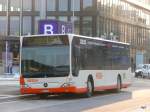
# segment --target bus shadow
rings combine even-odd
[[[101,91],[99,92],[95,92],[93,96],[89,98],[87,98],[83,95],[79,94],[63,94],[53,95],[49,95],[46,97],[41,97],[38,95],[32,95],[28,97],[21,97],[18,99],[23,100],[55,100],[62,101],[66,100],[64,101],[75,100],[89,100],[94,98],[95,99],[100,97],[103,98],[108,97],[106,98],[118,97],[114,99],[112,103],[120,101],[127,100],[132,98],[132,92],[124,91],[119,92],[121,93],[116,93],[112,91]],[[111,103],[110,101],[109,103]]]
[[[37,96],[35,96],[31,98],[26,98],[22,100],[27,101],[40,101],[45,103],[45,101],[48,103],[55,101],[60,102],[64,102],[64,101],[67,103],[60,105],[59,104],[59,109],[60,108],[65,111],[71,110],[69,111],[72,112],[80,112],[92,109],[101,107],[103,106],[112,104],[128,100],[132,98],[132,92],[126,91],[121,91],[120,93],[116,93],[108,91],[101,91],[103,92],[98,92],[94,93],[94,95],[92,97],[88,98],[86,98],[81,95],[66,94],[64,95],[50,95],[46,98],[41,98]],[[54,108],[58,108],[56,107],[58,106],[54,107]]]

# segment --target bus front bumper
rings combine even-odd
[[[88,91],[87,90],[86,88],[79,88],[72,86],[68,87],[64,87],[54,88],[22,88],[24,87],[20,88],[21,95],[22,94],[45,94],[43,93],[47,94],[45,93],[49,94],[53,94],[68,93],[78,93],[76,94],[80,93],[84,93]]]

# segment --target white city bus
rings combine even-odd
[[[121,88],[128,87],[131,83],[131,74],[129,50],[130,45],[126,43],[112,41],[99,38],[89,37],[71,34],[65,35],[37,35],[21,37],[21,41],[20,64],[21,75],[20,80],[20,90],[22,94],[35,94],[68,93],[84,93],[88,98],[92,95],[94,91],[99,91],[113,89],[119,92]]]

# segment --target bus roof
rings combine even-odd
[[[85,38],[91,39],[104,41],[108,42],[121,44],[130,45],[129,43],[119,42],[120,41],[109,40],[97,37],[92,37],[80,35],[72,34],[45,34],[47,35],[43,34],[39,34],[37,35],[31,35],[21,36],[22,38],[27,37],[34,37],[47,36],[59,36],[63,35],[74,36]]]

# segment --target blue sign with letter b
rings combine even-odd
[[[68,22],[59,21],[55,20],[40,20],[38,26],[38,33],[41,34],[61,34],[72,33],[72,23]]]

